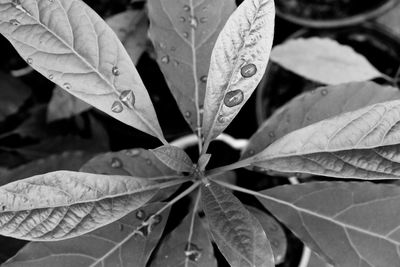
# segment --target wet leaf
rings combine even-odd
[[[53,241],[66,239],[82,235],[119,219],[134,210],[141,207],[157,193],[159,186],[144,179],[125,176],[114,176],[64,171],[58,171],[21,180],[0,187],[0,234],[20,239],[38,241],[49,240]]]
[[[212,155],[210,154],[202,154],[199,159],[198,164],[200,170],[205,170],[205,169],[208,164],[210,160]]]
[[[92,105],[90,105],[57,86],[53,91],[52,97],[47,108],[47,122],[51,122],[63,119],[67,119],[80,114],[90,109]]]
[[[29,97],[31,95],[31,91],[29,87],[28,87],[17,79],[9,75],[0,72],[0,121],[2,121],[8,117],[8,116],[16,113]]]
[[[212,53],[209,73],[208,77],[204,108],[203,128],[206,144],[219,135],[225,129],[238,113],[242,107],[249,98],[261,79],[265,71],[268,61],[273,38],[274,28],[274,18],[275,14],[274,3],[272,0],[245,0],[232,15],[221,32],[218,38]]]
[[[326,38],[320,38],[315,37],[306,39],[302,38],[290,40],[281,45],[275,46],[271,53],[271,60],[289,70],[310,80],[329,85],[336,85],[344,83],[370,80],[375,78],[382,77],[382,74],[362,55],[349,46],[340,44],[337,41]]]
[[[194,170],[194,166],[192,161],[185,151],[180,148],[167,145],[169,146],[162,146],[152,150],[151,151],[157,158],[167,166],[173,170],[177,171],[178,172],[191,172]]]
[[[332,267],[332,265],[330,265],[327,263],[316,254],[317,253],[312,252],[310,257],[309,260],[307,267]]]
[[[240,202],[231,192],[215,183],[211,181],[208,186],[203,186],[201,190],[202,198],[202,206],[209,224],[209,228],[213,238],[222,253],[231,266],[274,266],[274,259],[272,250],[263,228],[257,220]]]
[[[117,119],[131,126],[164,140],[152,103],[135,67],[126,51],[116,35],[96,13],[80,0],[60,0],[56,1],[42,0],[32,1],[1,1],[0,20],[4,22],[0,26],[0,33],[8,39],[22,57],[36,70],[75,96],[94,106]],[[116,70],[120,71],[116,75]]]
[[[235,8],[235,3],[231,0],[221,0],[217,1],[211,0],[197,1],[185,0],[181,1],[175,0],[156,0],[152,1],[148,1],[149,17],[151,23],[149,31],[149,35],[157,52],[157,61],[184,117],[194,131],[198,132],[201,122],[205,92],[210,61],[211,52],[219,33],[224,25],[229,16]]]
[[[377,18],[377,22],[388,28],[390,30],[398,37],[400,37],[400,27],[399,29],[400,21],[400,5],[398,4],[393,8],[392,8],[386,13],[382,15]]]
[[[190,213],[177,228],[168,235],[162,242],[153,262],[150,266],[153,267],[186,267],[190,266],[195,267],[217,267],[217,262],[214,256],[214,253],[209,234],[204,227],[202,220],[197,214]]]
[[[128,53],[131,59],[136,66],[141,56],[146,49],[147,45],[148,20],[144,9],[140,10],[127,10],[106,19],[107,24],[111,27],[116,34],[124,46]]]
[[[142,221],[137,215],[139,211],[146,215],[153,214],[159,210],[163,205],[162,203],[154,203],[132,212],[118,221],[90,233],[76,238],[55,242],[31,242],[20,251],[4,265],[8,267],[17,266],[41,267],[48,266],[79,267],[100,266],[115,266],[126,267],[134,265],[137,266],[144,266],[148,260],[152,251],[157,244],[162,234],[169,215],[169,208],[162,213],[162,219],[159,224],[153,226],[151,231],[147,237],[139,234],[133,234]],[[125,242],[124,238],[128,238]]]
[[[399,248],[400,244],[399,233],[400,223],[400,190],[399,186],[367,183],[337,182],[324,182],[320,183],[310,183],[277,187],[261,192],[266,198],[258,197],[264,206],[285,224],[310,247],[320,255],[324,255],[326,260],[335,266],[345,267],[364,266],[400,266]]]
[[[400,93],[397,88],[385,86],[381,86],[372,82],[355,82],[336,86],[321,87],[313,91],[301,94],[279,109],[267,120],[263,123],[255,134],[250,139],[248,145],[243,153],[243,158],[248,157],[252,154],[259,153],[276,140],[291,132],[328,118],[339,115],[342,113],[352,111],[374,104],[396,99],[400,99]]]

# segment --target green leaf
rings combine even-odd
[[[208,164],[210,160],[212,155],[210,154],[202,154],[199,159],[198,161],[198,165],[200,170],[205,170],[205,169]]]
[[[317,253],[312,252],[310,257],[309,260],[308,265],[305,267],[333,267],[327,263],[316,254]]]
[[[149,31],[149,36],[152,41],[157,53],[157,60],[171,91],[173,94],[180,109],[186,120],[194,131],[198,132],[200,128],[207,78],[210,62],[211,52],[219,33],[229,16],[235,8],[235,4],[233,0],[210,0],[198,1],[186,0],[180,1],[160,0],[148,1],[149,16],[151,24]]]
[[[67,119],[80,114],[90,109],[91,107],[90,105],[74,96],[61,88],[57,86],[53,89],[53,94],[47,108],[47,122],[51,122],[63,119]]]
[[[383,76],[365,57],[358,53],[352,48],[348,46],[339,44],[336,40],[314,37],[306,39],[302,38],[289,40],[283,44],[274,47],[271,53],[271,60],[289,70],[308,79],[325,84],[332,85],[336,85],[344,83],[369,80]]]
[[[315,90],[301,94],[279,109],[267,120],[263,123],[255,134],[250,139],[248,145],[243,153],[242,158],[246,158],[260,152],[275,141],[289,133],[328,118],[339,115],[342,113],[352,111],[374,104],[396,99],[400,99],[400,93],[397,88],[385,86],[381,86],[372,82],[356,82],[334,86],[321,87]]]
[[[400,24],[400,15],[399,17],[400,11],[400,5],[397,3],[395,7],[391,8],[389,11],[382,15],[378,17],[376,21],[380,24],[381,24],[388,29],[398,37],[399,39],[400,35],[400,28],[398,27]]]
[[[217,262],[214,256],[214,253],[209,234],[204,227],[202,220],[197,214],[192,212],[191,214],[187,215],[181,224],[163,240],[153,262],[150,266],[153,267],[186,267],[190,266],[197,267],[217,267]]]
[[[324,255],[327,261],[332,264],[343,267],[364,266],[400,266],[400,257],[399,253],[400,241],[399,235],[400,223],[400,190],[399,186],[367,183],[357,183],[324,182],[296,185],[282,186],[260,192],[265,197],[258,197],[265,207],[284,223],[311,248],[320,255]]]
[[[107,24],[111,27],[116,34],[124,46],[128,53],[131,59],[136,66],[141,56],[147,47],[147,42],[148,20],[144,9],[140,10],[127,10],[106,19]]]
[[[251,165],[280,172],[295,173],[306,173],[341,178],[378,179],[400,179],[399,151],[400,135],[398,130],[400,123],[400,100],[396,100],[373,105],[354,111],[345,113],[335,117],[327,119],[290,133],[272,144],[258,154],[246,160]]]
[[[202,196],[202,206],[206,215],[209,224],[209,228],[213,238],[224,256],[231,266],[274,266],[274,259],[272,250],[263,228],[257,220],[240,202],[230,191],[211,181],[208,186],[202,186],[201,192]]]
[[[118,221],[108,225],[90,233],[76,238],[55,242],[31,242],[21,250],[3,266],[11,267],[16,266],[42,267],[47,266],[79,267],[100,266],[118,266],[122,267],[135,266],[145,266],[154,248],[157,244],[161,236],[168,218],[170,209],[168,209],[161,214],[161,220],[157,225],[153,225],[150,233],[146,236],[139,234],[138,229],[142,221],[142,216],[147,216],[154,213],[160,209],[163,205],[162,203],[153,203],[131,213]]]
[[[251,213],[251,214],[255,216],[260,223],[266,233],[267,237],[270,242],[274,257],[274,261],[276,265],[283,263],[286,255],[287,247],[287,239],[284,231],[281,225],[271,216],[265,212],[251,206],[245,206]]]
[[[177,171],[178,172],[191,172],[194,170],[194,166],[192,161],[185,151],[180,148],[168,145],[164,146],[162,146],[152,150],[150,150],[157,158],[167,166],[173,170]]]
[[[268,61],[273,39],[275,10],[273,0],[245,0],[230,17],[218,38],[212,53],[204,106],[203,128],[206,144],[219,135],[230,123],[238,113],[242,107],[249,98],[261,79],[265,71]]]
[[[72,94],[119,120],[133,127],[164,140],[152,103],[139,75],[126,51],[116,35],[96,13],[80,0],[63,0],[51,1],[45,0],[19,1],[2,1],[0,5],[0,20],[4,22],[0,26],[0,33],[8,39],[22,57],[36,70]]]
[[[0,234],[20,239],[39,241],[51,240],[55,241],[75,237],[89,232],[119,219],[133,210],[140,208],[156,194],[160,186],[143,179],[125,176],[114,176],[62,171],[58,171],[21,180],[0,187]]]

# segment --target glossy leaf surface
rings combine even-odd
[[[161,130],[156,117],[154,109],[147,92],[129,56],[116,35],[96,13],[80,0],[63,0],[51,1],[47,0],[21,1],[11,1],[1,0],[0,5],[0,33],[8,39],[24,59],[36,70],[72,94],[121,121],[163,140]]]
[[[306,39],[301,38],[290,40],[274,48],[271,53],[271,60],[289,70],[310,80],[329,85],[336,85],[344,83],[369,80],[383,76],[365,57],[357,52],[349,46],[339,44],[336,40],[315,37]]]
[[[204,108],[203,128],[206,139],[206,143],[217,137],[225,129],[238,113],[249,98],[261,79],[265,71],[268,61],[273,39],[275,9],[273,0],[245,0],[230,17],[218,38],[212,53],[207,85]]]
[[[193,162],[192,161],[185,151],[180,148],[167,145],[169,146],[164,146],[151,150],[152,153],[162,162],[167,166],[173,170],[177,171],[178,172],[190,172],[194,170]]]
[[[363,266],[400,266],[400,254],[399,250],[400,242],[399,236],[400,216],[400,190],[399,186],[367,183],[335,183],[324,182],[320,183],[310,183],[299,185],[282,186],[260,192],[268,198],[259,198],[266,208],[284,223],[311,248],[320,255],[324,255],[325,259],[336,266],[344,267]]]
[[[114,176],[62,171],[58,171],[21,180],[0,187],[0,201],[1,205],[0,220],[0,234],[20,239],[39,241],[50,240],[55,241],[75,237],[86,233],[117,220],[134,210],[141,207],[157,193],[158,186],[143,179],[125,176]]]
[[[152,1],[148,1],[149,17],[151,22],[149,34],[157,53],[157,60],[161,69],[182,113],[195,133],[201,125],[201,118],[203,110],[204,99],[212,49],[219,34],[229,16],[235,8],[235,3],[231,0],[208,0],[200,1],[184,0],[180,1],[176,0],[156,0]]]
[[[157,244],[165,227],[169,213],[169,208],[162,213],[161,221],[157,225],[153,225],[150,233],[146,236],[141,235],[137,228],[141,225],[142,220],[140,215],[144,214],[147,216],[156,212],[164,205],[161,203],[153,203],[129,214],[118,221],[85,235],[76,238],[55,242],[33,242],[24,247],[21,251],[4,265],[8,267],[14,266],[45,267],[61,266],[67,267],[110,266],[118,266],[122,267],[135,266],[145,266],[149,258],[152,251]]]
[[[202,198],[202,206],[209,224],[209,228],[214,240],[222,253],[231,266],[274,266],[274,256],[268,240],[262,227],[255,217],[250,213],[230,191],[217,184],[210,182],[209,186],[203,186],[201,190]]]

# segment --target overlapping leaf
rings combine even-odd
[[[151,151],[157,158],[167,166],[173,170],[177,171],[178,172],[190,172],[194,170],[194,166],[192,161],[190,158],[183,149],[176,147],[168,145],[167,145],[151,150]]]
[[[154,203],[144,207],[137,211],[131,213],[118,221],[85,235],[76,238],[55,242],[33,242],[24,247],[21,251],[4,265],[8,267],[15,266],[43,267],[46,266],[80,267],[97,266],[118,266],[122,267],[135,266],[145,266],[149,258],[152,251],[157,244],[165,227],[169,213],[169,209],[165,210],[161,215],[161,221],[156,225],[151,226],[151,232],[146,236],[140,234],[138,227],[140,227],[143,217],[157,212],[163,205],[162,203]]]
[[[272,250],[263,228],[257,220],[240,202],[231,192],[215,183],[211,182],[208,186],[203,186],[201,190],[202,198],[202,206],[206,215],[213,238],[224,256],[231,266],[274,266],[274,259]]]
[[[208,0],[200,1],[184,0],[182,1],[158,0],[148,1],[149,15],[151,23],[149,34],[157,53],[158,62],[169,86],[183,115],[194,131],[198,132],[200,126],[208,72],[212,49],[220,31],[228,18],[235,8],[235,3],[231,0]]]
[[[336,85],[344,83],[369,80],[383,76],[365,57],[355,51],[351,47],[339,44],[337,41],[326,38],[320,38],[315,37],[306,39],[301,38],[290,40],[281,45],[275,46],[271,53],[271,60],[279,64],[285,68],[297,74],[305,77],[311,80],[330,85]]]
[[[272,0],[245,0],[232,15],[221,32],[218,38],[212,53],[204,106],[203,131],[206,138],[206,144],[219,135],[225,129],[238,113],[242,107],[249,98],[261,79],[265,71],[268,61],[274,33],[274,18],[275,14],[274,3]]]
[[[75,237],[86,233],[117,220],[134,210],[141,207],[157,193],[159,186],[143,179],[125,176],[114,176],[62,171],[58,171],[21,180],[0,187],[0,234],[20,239],[39,241],[52,240],[60,240]]]
[[[320,255],[324,255],[326,260],[338,267],[369,266],[400,266],[400,190],[399,186],[367,183],[325,183],[311,183],[278,187],[260,192],[265,196],[259,198],[266,208],[283,222],[310,247]]]
[[[19,53],[32,67],[64,89],[117,119],[127,124],[164,140],[154,110],[147,92],[129,56],[116,35],[98,15],[80,0],[64,0],[50,1],[46,0],[22,1],[15,1],[1,0],[0,5],[0,32],[9,40]]]

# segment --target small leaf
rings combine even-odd
[[[187,0],[179,1],[159,0],[148,1],[149,16],[151,24],[149,31],[149,36],[152,41],[157,54],[157,61],[182,113],[194,132],[198,133],[201,125],[201,119],[207,80],[207,76],[209,69],[211,52],[219,33],[229,16],[236,7],[234,1],[230,0],[213,0],[195,1]]]
[[[31,1],[1,1],[0,20],[4,22],[0,26],[0,33],[8,39],[22,57],[36,70],[75,96],[94,106],[117,119],[129,125],[165,141],[160,128],[152,103],[140,77],[129,56],[116,35],[96,13],[80,0],[61,0],[55,1],[39,0]]]
[[[356,82],[335,86],[322,87],[310,92],[304,93],[298,96],[282,107],[263,123],[255,134],[250,139],[248,145],[243,153],[243,158],[248,157],[252,154],[256,154],[263,150],[272,143],[287,134],[322,120],[327,119],[345,112],[353,111],[370,105],[396,99],[400,99],[400,93],[397,88],[386,86],[381,86],[372,82]]]
[[[320,255],[324,255],[326,260],[335,266],[351,267],[356,266],[400,266],[399,250],[400,246],[399,232],[400,226],[400,190],[399,186],[367,183],[355,183],[323,182],[321,183],[309,183],[297,185],[282,186],[260,192],[265,196],[259,198],[266,208],[284,223],[311,248]]]
[[[198,165],[200,170],[205,170],[205,169],[208,164],[210,160],[212,155],[210,154],[202,154],[199,159],[198,161]]]
[[[215,258],[213,249],[209,235],[203,225],[202,219],[196,214],[191,213],[184,219],[182,223],[163,240],[153,262],[150,266],[153,267],[181,267],[185,266],[210,267],[217,267],[217,262]]]
[[[63,119],[67,119],[80,114],[90,109],[92,107],[85,102],[77,98],[61,88],[57,86],[53,89],[53,94],[51,99],[47,108],[47,122],[51,122]]]
[[[185,151],[180,148],[167,145],[169,146],[162,146],[158,148],[151,150],[152,153],[162,162],[167,166],[173,170],[177,171],[178,172],[190,172],[194,170],[194,166],[192,161]]]
[[[395,4],[397,5],[389,10],[389,11],[382,15],[378,17],[376,21],[386,27],[399,38],[400,36],[400,28],[398,27],[400,24],[400,4]]]
[[[106,19],[107,23],[110,27],[116,34],[124,46],[128,53],[131,59],[136,66],[141,56],[146,49],[147,45],[148,20],[144,9],[140,10],[127,10]]]
[[[383,75],[363,56],[359,54],[350,47],[345,45],[341,45],[337,41],[326,38],[320,38],[315,37],[306,39],[301,38],[290,40],[281,45],[275,46],[271,53],[271,60],[289,70],[308,79],[329,85],[336,85],[344,83],[369,80],[377,78]]]
[[[215,183],[211,181],[208,186],[203,186],[201,190],[202,198],[202,206],[206,215],[211,233],[214,240],[217,244],[222,253],[231,266],[274,266],[274,259],[272,250],[263,228],[254,216],[249,213],[236,197],[233,196],[231,192]]]
[[[284,231],[282,227],[273,217],[262,211],[256,208],[249,206],[245,206],[257,219],[260,223],[266,233],[267,237],[270,242],[274,257],[274,261],[276,265],[281,264],[284,260],[286,255],[287,247],[287,239]]]
[[[211,60],[204,106],[203,128],[206,144],[219,135],[225,129],[238,113],[245,103],[249,98],[261,79],[265,71],[268,61],[273,39],[275,9],[273,0],[245,0],[230,17],[220,34],[214,47]]]
[[[145,215],[153,214],[159,210],[164,204],[160,203],[153,203],[129,214],[118,221],[108,225],[90,233],[76,238],[55,242],[31,242],[21,250],[3,266],[12,267],[12,266],[29,267],[58,266],[68,267],[111,266],[118,266],[122,267],[135,266],[145,266],[149,258],[151,253],[157,244],[165,227],[170,210],[168,209],[161,214],[161,220],[158,224],[153,226],[151,231],[148,236],[144,236],[134,231],[141,225],[142,221],[141,217],[138,217],[138,213]]]
[[[125,176],[113,176],[63,171],[59,171],[29,178],[8,184],[0,187],[0,234],[20,239],[38,241],[50,240],[55,241],[75,237],[89,232],[119,219],[131,211],[141,207],[157,193],[159,186],[143,179]]]

